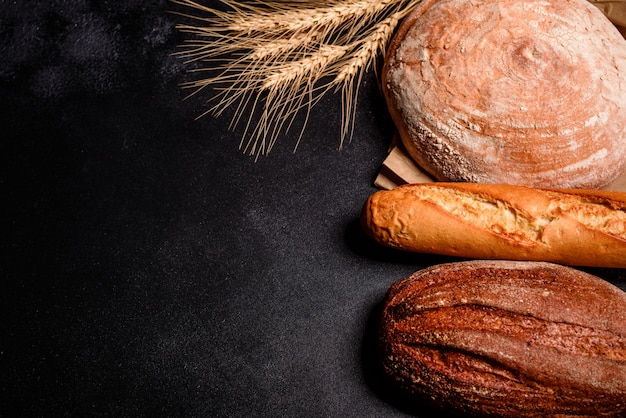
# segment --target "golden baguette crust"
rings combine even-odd
[[[626,40],[604,15],[586,0],[548,0],[537,2],[522,0],[484,0],[476,3],[463,0],[423,0],[402,22],[387,51],[382,85],[388,107],[406,149],[415,161],[438,180],[514,184],[536,187],[601,188],[623,173],[626,164]]]
[[[380,244],[407,251],[440,254],[469,258],[547,261],[567,265],[626,268],[626,193],[609,191],[570,189],[541,189],[522,186],[442,182],[404,185],[388,191],[379,191],[370,196],[364,206],[361,218],[364,230]]]
[[[384,302],[379,335],[383,367],[393,384],[415,401],[430,400],[440,407],[477,416],[524,417],[625,417],[626,411],[626,293],[602,279],[569,267],[540,262],[474,260],[466,262],[444,264],[421,270],[391,286]]]

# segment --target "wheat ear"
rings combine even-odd
[[[195,62],[198,68],[192,70],[197,76],[195,80],[185,83],[183,87],[192,89],[191,96],[211,87],[215,94],[208,100],[213,103],[201,116],[211,112],[218,116],[228,107],[236,106],[231,129],[241,123],[243,115],[248,115],[240,147],[245,152],[257,157],[269,153],[280,135],[288,132],[299,113],[304,111],[305,117],[295,144],[296,150],[305,129],[311,109],[327,92],[341,90],[342,98],[342,123],[339,147],[352,136],[358,91],[364,72],[373,67],[378,56],[383,53],[399,21],[417,5],[420,0],[307,0],[244,2],[220,0],[227,11],[213,9],[191,0],[172,0],[177,4],[190,8],[194,11],[183,15],[196,21],[190,25],[178,25],[178,29],[188,36],[177,53],[190,64]]]

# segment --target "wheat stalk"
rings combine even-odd
[[[344,140],[352,136],[359,86],[365,72],[375,66],[376,59],[384,52],[398,22],[416,6],[420,0],[306,0],[243,2],[220,0],[228,11],[217,10],[190,0],[172,0],[177,4],[191,8],[193,13],[182,15],[195,20],[198,24],[177,26],[187,37],[178,54],[189,63],[197,62],[199,68],[193,71],[198,77],[182,86],[192,89],[191,97],[209,87],[214,89],[215,95],[208,100],[214,103],[200,117],[208,113],[218,116],[227,108],[236,106],[231,129],[241,123],[244,115],[248,115],[240,147],[245,152],[257,157],[269,153],[280,135],[289,131],[298,113],[305,112],[305,118],[295,145],[296,150],[306,126],[311,109],[328,91],[342,91],[342,123],[339,148],[343,146]]]
[[[375,58],[380,54],[384,52],[395,28],[400,20],[406,15],[407,11],[403,10],[395,13],[379,22],[370,33],[361,40],[351,57],[342,65],[335,79],[335,83],[342,86],[342,123],[341,138],[351,137],[354,126],[352,122],[354,119],[356,108],[356,104],[358,97],[358,89],[365,71],[374,64]]]

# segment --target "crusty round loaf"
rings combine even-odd
[[[626,169],[626,41],[612,23],[594,6],[585,0],[479,0],[423,0],[401,24],[388,50],[383,71],[383,88],[390,112],[407,151],[419,165],[439,180],[513,184],[537,187],[597,188],[610,183]]]

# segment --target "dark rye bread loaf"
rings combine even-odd
[[[438,180],[514,184],[536,187],[599,188],[609,183],[626,169],[626,41],[613,24],[594,6],[586,0],[479,0],[423,0],[401,24],[388,49],[383,72],[383,89],[389,109],[406,150],[419,165]]]
[[[384,303],[379,338],[383,368],[392,386],[417,405],[426,403],[464,415],[512,417],[626,417],[626,293],[599,278],[565,266],[538,262],[488,261],[480,260],[439,265],[420,271],[392,285]]]

